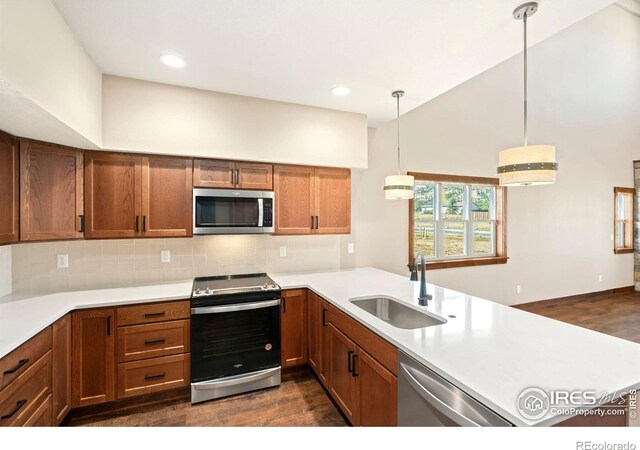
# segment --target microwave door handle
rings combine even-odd
[[[259,227],[263,227],[264,207],[264,201],[261,197],[258,200],[258,222],[257,226]]]

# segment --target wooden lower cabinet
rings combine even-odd
[[[36,410],[27,420],[22,426],[29,427],[39,427],[50,426],[54,425],[53,418],[53,396],[49,395]]]
[[[115,310],[110,308],[74,312],[72,318],[73,343],[72,378],[72,406],[77,407],[107,402],[115,399],[115,357],[114,353],[115,341]]]
[[[117,395],[119,399],[187,386],[190,384],[190,354],[180,354],[178,355],[168,356],[118,364]]]
[[[379,363],[363,350],[359,348],[356,366],[359,384],[359,426],[397,426],[397,377]]]
[[[359,389],[357,389],[357,375],[353,371],[354,357],[357,353],[357,345],[335,327],[329,323],[330,343],[330,361],[329,390],[332,396],[344,414],[353,425],[359,425]]]
[[[308,364],[316,374],[323,385],[328,388],[328,381],[330,346],[329,338],[330,338],[328,319],[328,304],[316,294],[310,290],[308,293]]]
[[[307,364],[307,289],[295,289],[282,292],[281,305],[281,364],[282,368],[288,368]]]
[[[44,402],[51,395],[51,351],[49,351],[32,365],[14,381],[0,392],[0,426],[24,426]],[[51,413],[48,420],[51,422]]]
[[[71,408],[71,372],[72,350],[72,336],[71,315],[67,314],[52,325],[52,393],[51,406],[53,418],[53,424],[57,425],[61,423],[64,418]]]

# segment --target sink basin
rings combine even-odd
[[[415,329],[445,324],[446,320],[412,308],[401,302],[389,297],[379,297],[371,297],[351,299],[351,303],[369,313],[397,328],[408,329]]]

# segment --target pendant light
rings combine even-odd
[[[555,157],[555,146],[549,145],[528,145],[528,134],[527,121],[528,117],[527,102],[527,19],[536,13],[539,5],[535,2],[528,2],[515,9],[512,16],[517,20],[522,20],[524,25],[524,146],[507,149],[500,152],[498,172],[501,186],[522,186],[551,184],[555,183],[558,166]]]
[[[397,175],[386,176],[384,190],[386,199],[414,199],[414,177],[409,175],[402,175],[400,171],[400,98],[405,95],[403,90],[393,91],[391,96],[396,99],[397,107],[397,155],[398,171]]]

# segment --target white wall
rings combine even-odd
[[[367,120],[366,115],[220,93],[105,75],[103,79],[103,147],[109,149],[246,160],[362,168],[367,166]]]
[[[0,297],[12,293],[12,246],[0,246]]]
[[[430,282],[508,304],[512,304],[633,285],[633,255],[613,255],[612,240],[613,186],[633,186],[632,161],[640,158],[640,18],[612,5],[532,48],[529,61],[529,143],[555,143],[560,168],[556,185],[508,189],[508,244],[509,262],[505,265],[433,270],[427,275]],[[522,143],[522,56],[516,56],[403,116],[401,121],[403,170],[462,175],[495,176],[499,151]],[[346,265],[371,265],[407,275],[408,231],[408,207],[406,201],[385,201],[382,188],[385,175],[395,172],[395,121],[370,132],[368,171],[353,171],[353,239],[357,253],[343,258]],[[522,293],[516,296],[515,287],[522,285]]]
[[[0,129],[14,134],[74,145],[95,147],[100,145],[102,132],[101,115],[101,92],[102,74],[86,53],[61,16],[49,0],[1,0],[0,5],[0,15],[2,22],[0,29],[0,120]],[[49,114],[56,119],[46,118],[47,134],[40,133],[39,122],[33,122],[33,118],[40,118]],[[32,112],[33,103],[38,105],[38,115]],[[68,137],[69,127],[76,132]]]

